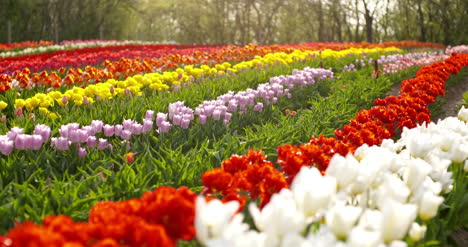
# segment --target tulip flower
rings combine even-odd
[[[104,135],[107,137],[110,137],[114,135],[114,128],[116,127],[107,124],[103,126]]]
[[[103,150],[106,148],[107,148],[107,140],[102,138],[99,138],[98,141],[98,149]]]
[[[84,148],[80,147],[78,150],[78,155],[80,158],[84,158],[86,156],[87,152],[86,148]]]
[[[427,227],[424,225],[422,226],[415,222],[411,225],[411,227],[409,233],[410,238],[415,242],[419,241],[424,238],[424,236],[427,230]]]
[[[437,214],[439,206],[440,206],[444,199],[444,198],[433,194],[432,192],[425,192],[422,196],[421,202],[420,202],[418,214],[421,219],[425,221],[429,220],[435,216]]]
[[[327,208],[336,194],[337,182],[335,178],[331,176],[322,177],[317,168],[313,168],[303,167],[295,178],[291,186],[291,189],[299,209],[307,217],[314,217],[319,211]]]
[[[387,243],[389,243],[395,240],[399,240],[403,238],[407,233],[410,226],[416,217],[417,210],[417,206],[413,204],[405,204],[393,201],[394,200],[388,200],[388,202],[384,204],[382,210],[383,216],[382,221],[381,232],[383,240]]]
[[[223,204],[220,200],[215,199],[207,202],[204,197],[198,197],[196,203],[195,226],[197,230],[197,240],[204,244],[208,243],[210,239],[215,239],[223,237],[223,234],[226,229],[230,227],[231,222],[233,222],[232,218],[236,217],[235,214],[239,207],[239,203],[236,201],[231,201]]]
[[[6,102],[2,101],[0,101],[0,110],[4,110],[8,105]]]
[[[335,235],[339,238],[345,238],[350,232],[356,223],[362,211],[362,209],[358,207],[350,206],[336,206],[328,211],[326,215],[326,224],[331,228]]]

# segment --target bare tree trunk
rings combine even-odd
[[[359,32],[360,22],[358,6],[358,0],[355,0],[355,11],[357,23],[356,22],[355,35],[355,39],[354,37],[355,42],[359,42],[360,41],[360,37]]]
[[[423,42],[427,41],[426,40],[426,29],[424,23],[424,17],[422,9],[422,0],[418,0],[417,4],[418,10],[419,19],[419,23],[421,35],[420,40]]]
[[[319,24],[318,33],[318,38],[320,42],[323,42],[325,40],[324,33],[324,18],[323,14],[322,1],[320,0],[318,2],[317,11],[317,15]]]
[[[373,23],[374,19],[370,12],[370,11],[365,0],[361,1],[363,2],[365,10],[364,16],[365,18],[366,29],[367,39],[368,42],[371,43],[373,42],[373,32],[372,34],[373,28]]]

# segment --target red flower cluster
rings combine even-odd
[[[22,49],[35,47],[42,46],[46,46],[53,45],[53,42],[51,41],[44,41],[40,40],[42,41],[25,41],[17,43],[16,42],[3,44],[1,42],[0,45],[0,51],[6,51],[16,49]]]
[[[268,161],[261,151],[250,150],[248,154],[243,156],[233,155],[222,163],[222,167],[205,172],[202,176],[202,183],[204,186],[202,193],[207,194],[209,198],[218,195],[222,195],[226,201],[236,200],[241,203],[241,211],[246,202],[245,194],[251,199],[255,201],[259,197],[261,208],[270,201],[272,195],[279,192],[281,189],[289,187],[282,173],[275,169],[272,162]]]
[[[10,76],[4,74],[0,74],[0,92],[3,92],[8,90],[11,89],[11,85],[12,79]]]
[[[139,199],[117,202],[101,202],[94,206],[91,210],[88,222],[75,222],[67,216],[48,216],[43,221],[43,226],[28,222],[21,224],[10,230],[5,237],[0,236],[0,247],[7,247],[11,246],[16,247],[49,246],[54,247],[64,246],[71,247],[85,247],[90,246],[97,247],[132,246],[136,247],[145,246],[175,246],[178,239],[191,240],[195,235],[194,221],[195,213],[195,202],[196,194],[185,187],[177,189],[166,187],[160,187],[152,192],[147,192]]]

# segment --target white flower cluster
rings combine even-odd
[[[418,241],[423,238],[427,229],[425,223],[436,215],[443,200],[441,194],[450,192],[452,188],[452,173],[447,170],[451,164],[461,166],[467,171],[468,161],[468,109],[463,108],[459,114],[459,118],[451,117],[441,121],[412,129],[404,129],[400,141],[386,140],[379,146],[361,146],[353,155],[349,154],[345,157],[336,154],[332,159],[324,177],[316,168],[303,167],[291,185],[291,189],[284,189],[279,193],[274,195],[269,203],[261,210],[252,202],[248,209],[257,230],[251,230],[248,224],[243,222],[244,214],[237,213],[239,206],[238,202],[221,203],[218,199],[207,202],[202,196],[197,199],[195,225],[198,239],[202,245],[211,247],[224,246],[240,247],[255,246],[263,247],[290,246],[310,247],[320,246],[361,247],[365,246],[386,247],[403,247],[408,245],[403,241],[407,235],[413,241]]]

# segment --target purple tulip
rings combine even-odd
[[[39,135],[42,137],[43,142],[45,142],[50,138],[51,130],[49,126],[41,124],[37,125],[36,125],[34,130],[34,134]]]
[[[216,108],[213,112],[213,119],[217,121],[220,120],[221,116],[221,111],[217,109]]]
[[[40,135],[32,135],[30,139],[31,139],[30,145],[30,149],[35,150],[39,150],[42,146],[44,142],[43,139],[44,138]]]
[[[153,125],[153,121],[146,119],[144,119],[143,122],[143,133],[148,134],[152,129]]]
[[[161,123],[165,121],[167,121],[168,117],[168,114],[162,113],[157,113],[156,121],[156,125],[159,127],[161,127]]]
[[[98,143],[98,149],[103,150],[107,147],[107,140],[102,138],[99,138]]]
[[[122,132],[123,128],[124,130],[123,125],[120,125],[118,124],[114,126],[114,135],[116,136],[120,136]]]
[[[86,148],[84,148],[80,147],[78,151],[78,155],[80,158],[84,158],[86,156],[87,152]]]
[[[13,141],[15,140],[17,135],[22,134],[23,134],[23,128],[15,127],[14,127],[10,129],[11,130],[7,132],[6,136],[7,136],[9,140]]]
[[[69,150],[69,142],[68,138],[64,137],[60,137],[55,139],[56,140],[55,142],[55,146],[57,150],[63,150],[61,151],[68,150]]]
[[[129,130],[123,130],[121,134],[121,138],[125,140],[129,140],[131,138],[132,134],[133,133]]]
[[[90,147],[94,147],[96,145],[97,139],[95,136],[89,136],[87,140],[87,146]]]
[[[28,148],[28,144],[27,144],[30,140],[29,141],[29,136],[25,134],[17,134],[15,140],[15,148],[19,150],[29,149]]]
[[[116,127],[107,124],[103,126],[104,134],[106,137],[110,137],[114,135],[114,128]]]
[[[104,124],[103,121],[99,120],[92,120],[91,125],[92,129],[93,127],[94,134],[99,133],[101,132]]]
[[[124,130],[131,130],[132,126],[133,125],[135,121],[130,119],[125,119],[127,120],[124,120],[122,125],[123,125]]]
[[[255,106],[253,110],[258,112],[262,112],[263,110],[263,104],[260,102],[258,102]]]
[[[178,115],[174,115],[173,118],[173,124],[175,125],[179,125],[181,124],[182,116]]]
[[[159,133],[167,133],[171,127],[173,125],[169,123],[170,122],[165,121],[163,122],[162,122],[160,127],[159,128]]]
[[[224,119],[228,121],[230,121],[232,117],[232,113],[226,112],[224,116]]]
[[[205,115],[200,115],[199,118],[199,123],[202,125],[206,124],[207,120],[207,116]]]
[[[131,132],[132,133],[136,135],[140,135],[143,131],[143,125],[142,125],[138,123],[135,123],[132,125]]]
[[[147,110],[145,114],[145,119],[148,120],[152,120],[154,116],[154,114],[155,112],[151,110]]]
[[[237,111],[238,103],[238,101],[234,99],[232,99],[231,101],[230,99],[227,110],[233,112]]]
[[[62,125],[59,129],[59,133],[61,137],[63,137],[68,138],[69,134],[69,126],[67,125]]]
[[[2,153],[4,155],[10,155],[13,150],[14,146],[14,142],[10,140],[5,136],[0,136],[0,153]]]
[[[181,128],[185,129],[189,128],[190,122],[190,120],[188,119],[182,119],[181,122],[180,127],[181,125]]]

